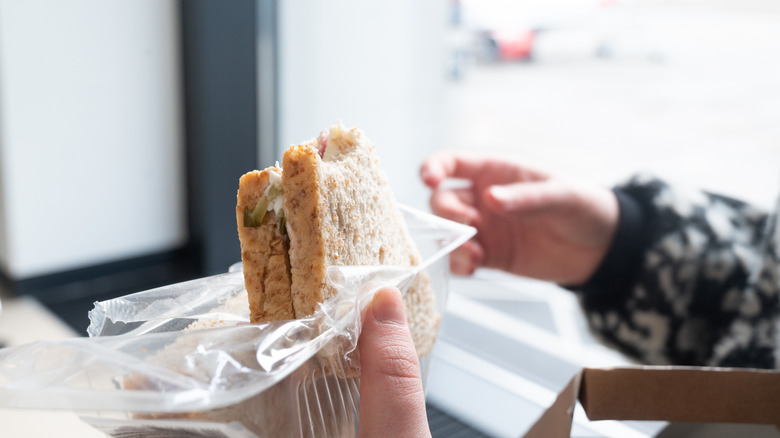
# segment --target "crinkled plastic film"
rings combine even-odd
[[[257,436],[354,436],[357,424],[359,367],[356,348],[362,310],[381,286],[394,285],[403,291],[423,269],[432,282],[438,312],[442,314],[446,300],[449,252],[474,235],[474,230],[403,206],[406,223],[423,256],[423,264],[411,270],[388,266],[330,267],[327,278],[340,292],[324,303],[310,318],[249,325],[249,312],[240,263],[223,274],[150,290],[98,303],[90,313],[89,337],[48,341],[0,350],[0,406],[97,412],[98,416],[120,416],[132,421],[159,420],[186,420],[224,423],[237,422]],[[423,376],[427,375],[430,354],[422,358]]]

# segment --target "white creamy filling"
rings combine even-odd
[[[280,173],[274,169],[269,169],[269,181],[270,185],[274,185],[275,184],[281,186],[282,182],[282,177]],[[266,192],[268,189],[267,187]]]
[[[279,217],[280,212],[283,208],[284,195],[282,185],[282,177],[280,173],[273,169],[269,169],[268,176],[269,174],[269,184],[262,196],[266,197],[269,201],[268,204],[267,211],[274,211],[277,217]],[[272,188],[278,189],[282,194],[271,199],[269,195]]]
[[[352,146],[357,140],[356,135],[353,130],[348,130],[340,120],[338,123],[331,127],[327,139],[326,148],[322,157],[323,161],[334,161],[342,154],[350,150]]]

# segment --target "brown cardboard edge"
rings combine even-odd
[[[572,423],[572,419],[580,391],[583,372],[579,371],[571,380],[565,388],[561,391],[556,399],[524,436],[526,438],[570,437]]]
[[[570,437],[573,409],[579,399],[590,420],[628,420],[717,423],[742,423],[775,425],[780,423],[780,371],[734,368],[664,367],[643,366],[639,367],[603,369],[585,368],[578,372],[552,404],[524,436],[528,438],[542,437],[557,438]]]

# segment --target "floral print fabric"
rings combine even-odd
[[[587,285],[577,289],[591,328],[597,337],[643,363],[654,364],[698,365],[776,368],[780,278],[778,274],[778,216],[731,198],[707,192],[678,189],[652,176],[637,176],[615,189],[621,204],[621,221],[632,220],[630,215],[622,214],[632,202],[642,215],[641,239],[629,248],[619,248],[620,254],[610,254],[608,258],[620,260],[631,259],[629,252],[639,251],[636,268],[628,287],[610,290],[610,279],[620,275],[625,266],[611,265],[612,272],[602,272]]]

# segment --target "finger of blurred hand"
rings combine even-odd
[[[550,180],[538,182],[525,182],[503,185],[494,185],[485,190],[482,201],[496,212],[525,212],[529,213],[547,211],[560,207],[570,205],[572,201],[572,192],[558,181]]]
[[[414,437],[431,437],[426,415],[424,396],[418,358],[406,321],[406,316],[400,292],[394,288],[386,288],[377,292],[364,314],[364,322],[358,345],[361,361],[359,437],[393,436]]]
[[[463,178],[472,180],[481,175],[485,160],[474,156],[463,155],[446,152],[442,152],[431,155],[422,165],[420,171],[421,178],[426,185],[432,188],[437,188],[441,182],[448,178]]]
[[[471,240],[466,242],[455,250],[450,255],[450,268],[451,272],[457,275],[468,276],[472,275],[481,264],[484,257],[484,252],[479,243],[474,240]]]
[[[433,213],[444,218],[457,222],[470,225],[475,225],[479,218],[478,210],[474,206],[474,194],[471,188],[464,188],[460,189],[439,189],[434,192],[431,197],[430,202],[431,209]]]

